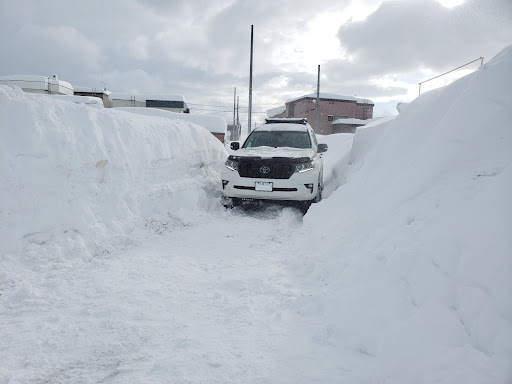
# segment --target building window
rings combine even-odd
[[[146,107],[155,108],[184,108],[184,102],[182,101],[159,100],[158,100],[146,100]]]
[[[332,115],[328,115],[328,121],[334,121],[334,116]]]

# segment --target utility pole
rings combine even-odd
[[[233,140],[235,136],[235,130],[236,126],[235,122],[236,106],[236,87],[234,87],[234,97],[233,114],[233,123],[231,133],[231,138],[229,139]]]
[[[319,104],[320,84],[320,65],[318,65],[318,70],[317,89],[316,108],[316,133],[319,134],[320,134],[319,112]]]
[[[239,111],[239,96],[237,96],[237,100],[236,115],[236,128],[237,126],[236,140],[239,140],[240,136],[240,128]]]
[[[251,131],[251,125],[252,103],[252,85],[253,63],[253,25],[251,25],[251,35],[250,56],[250,69],[249,90],[249,98],[248,119],[248,132],[250,135]]]

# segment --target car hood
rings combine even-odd
[[[234,152],[232,155],[238,157],[259,157],[264,159],[269,158],[273,158],[277,157],[282,158],[313,158],[315,154],[311,148],[304,149],[285,147],[272,147],[263,146],[259,147],[247,148],[242,148]]]

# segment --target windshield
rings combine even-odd
[[[248,138],[242,148],[248,148],[264,146],[275,147],[307,148],[311,148],[311,143],[309,135],[307,132],[290,131],[254,131]]]

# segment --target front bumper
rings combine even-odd
[[[247,178],[240,177],[237,171],[233,171],[226,169],[221,172],[222,184],[222,191],[225,196],[233,198],[240,198],[268,200],[286,200],[305,201],[312,200],[316,197],[318,190],[319,172],[315,169],[302,173],[295,173],[288,179],[269,179]],[[256,182],[272,183],[272,191],[259,191],[255,190]]]

